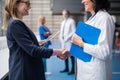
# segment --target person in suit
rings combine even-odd
[[[34,34],[24,22],[23,19],[24,16],[29,15],[30,4],[30,0],[6,0],[5,4],[4,21],[3,26],[7,31],[6,30],[7,43],[9,50],[9,80],[45,80],[44,68],[42,58],[49,58],[53,55],[55,55],[59,57],[60,59],[64,59],[67,58],[67,54],[68,54],[66,50],[58,49],[46,49],[39,45],[39,41],[38,43],[36,36]]]
[[[82,2],[85,8],[85,12],[86,11],[91,13],[91,16],[85,23],[90,25],[96,27],[101,30],[98,40],[98,43],[93,45],[94,44],[90,44],[84,41],[82,37],[81,37],[76,34],[73,35],[71,43],[72,42],[74,44],[78,45],[78,46],[83,48],[83,51],[91,55],[92,56],[92,60],[91,58],[90,62],[85,62],[80,59],[77,59],[77,67],[76,80],[112,80],[112,68],[111,61],[112,49],[113,37],[115,28],[115,24],[114,21],[108,12],[107,12],[110,7],[110,4],[108,0],[82,0]]]
[[[67,10],[65,8],[62,12],[63,17],[64,19],[61,24],[60,35],[60,39],[62,47],[63,48],[67,49],[69,51],[70,50],[71,42],[71,38],[72,36],[75,31],[76,27],[75,22],[70,16],[70,12]],[[61,72],[68,72],[69,75],[74,74],[74,70],[75,66],[74,68],[75,64],[74,65],[75,61],[75,60],[73,56],[70,57],[72,65],[72,69],[70,71],[69,68],[68,59],[65,60],[65,69],[60,71]]]

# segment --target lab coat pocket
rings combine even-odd
[[[87,75],[88,74],[92,76],[93,72],[94,74],[95,67],[94,58],[92,58],[90,62],[85,62],[84,66],[85,64],[84,68]]]

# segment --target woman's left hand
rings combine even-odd
[[[81,37],[80,38],[77,34],[73,34],[71,41],[73,43],[81,47],[84,47],[84,43]]]

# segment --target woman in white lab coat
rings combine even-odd
[[[91,25],[100,29],[101,31],[100,35],[98,39],[98,43],[95,45],[89,44],[83,41],[82,38],[75,34],[73,36],[71,42],[81,47],[83,47],[84,52],[88,53],[93,56],[92,57],[92,58],[90,62],[85,62],[79,59],[77,59],[77,71],[76,80],[112,80],[112,76],[111,61],[111,54],[113,38],[114,30],[115,26],[112,18],[107,11],[110,5],[108,1],[109,0],[82,0],[82,4],[83,3],[85,7],[85,11],[86,11],[90,12],[92,16],[88,19],[89,20],[85,22],[90,25]]]

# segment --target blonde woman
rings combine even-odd
[[[40,46],[35,35],[34,34],[29,28],[23,21],[23,17],[29,14],[30,4],[30,0],[5,0],[5,6],[4,23],[4,28],[6,28],[7,29],[6,34],[7,39],[7,43],[9,50],[9,80],[45,80],[44,69],[42,58],[48,58],[52,56],[52,55],[56,55],[60,57],[61,59],[65,59],[67,57],[66,55],[67,53],[63,50],[55,49],[46,49]],[[66,54],[64,54],[65,52]]]
[[[38,25],[39,27],[38,28],[41,41],[42,40],[44,40],[48,38],[51,34],[51,33],[48,27],[44,25],[46,24],[45,23],[46,21],[44,16],[39,16],[38,21]],[[52,72],[47,72],[46,59],[44,57],[43,60],[45,72],[46,75],[50,75],[51,73]],[[42,45],[46,48],[49,48],[50,44],[51,46],[51,41],[49,41],[45,43]]]
[[[50,29],[46,26],[45,27],[45,23],[46,21],[44,16],[39,16],[38,22],[39,30],[40,39],[43,40],[47,39],[51,34],[51,33]],[[45,46],[43,47],[48,48],[49,46],[50,44],[51,46],[51,42],[49,41],[43,45]]]

